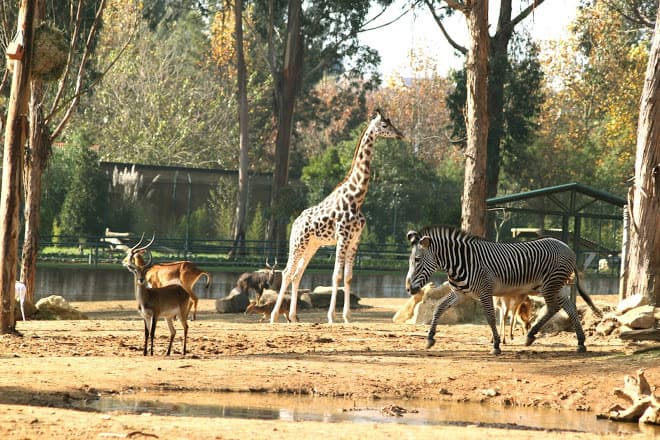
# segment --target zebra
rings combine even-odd
[[[411,295],[416,293],[425,285],[436,270],[441,269],[447,273],[451,289],[450,293],[441,300],[434,312],[427,338],[427,349],[433,346],[438,319],[448,308],[462,300],[466,294],[479,298],[494,336],[492,354],[500,354],[500,338],[497,331],[492,297],[515,292],[525,293],[536,290],[543,296],[547,306],[547,313],[539,319],[527,334],[526,345],[532,344],[538,331],[561,307],[567,312],[574,327],[578,341],[577,352],[585,352],[585,337],[574,303],[565,295],[561,295],[560,291],[574,272],[579,293],[598,317],[603,315],[580,286],[576,268],[576,255],[565,243],[553,238],[543,238],[529,242],[511,243],[495,243],[448,226],[433,226],[424,228],[419,232],[409,230],[407,237],[412,245],[409,267],[405,282],[407,291]]]

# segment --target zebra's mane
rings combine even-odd
[[[429,226],[425,226],[419,231],[419,235],[422,236],[427,235],[432,237],[443,236],[448,236],[454,239],[461,239],[462,241],[466,241],[483,240],[483,238],[469,233],[462,230],[462,229],[451,226],[445,225],[433,225]]]

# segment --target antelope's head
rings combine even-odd
[[[144,269],[150,267],[152,260],[151,252],[147,250],[153,243],[155,239],[155,234],[152,238],[146,245],[142,246],[144,238],[144,233],[143,233],[138,243],[129,249],[125,257],[122,261],[122,265],[128,269],[128,270],[137,275],[144,275]],[[146,252],[148,254],[148,258],[145,262],[144,256]]]
[[[278,263],[276,258],[275,261],[273,265],[269,265],[268,259],[267,257],[265,264],[268,270],[268,276],[265,287],[268,288],[274,284],[276,267]]]

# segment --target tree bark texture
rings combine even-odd
[[[288,180],[290,145],[294,119],[293,116],[297,94],[302,76],[303,46],[303,36],[301,32],[302,18],[302,0],[290,0],[288,10],[287,35],[283,67],[275,79],[275,97],[277,132],[275,150],[275,159],[271,197],[271,211],[268,230],[268,240],[275,246],[276,254],[284,255],[286,251],[286,228],[288,221],[287,213],[283,211],[282,190],[286,185]]]
[[[41,199],[41,179],[50,155],[51,145],[48,129],[44,121],[42,108],[43,98],[43,80],[34,78],[30,82],[31,86],[29,106],[29,132],[28,141],[29,153],[26,154],[23,169],[24,201],[25,199],[24,214],[25,224],[21,263],[20,268],[20,279],[26,286],[27,293],[26,300],[34,304],[38,249]]]
[[[14,61],[13,73],[6,125],[0,202],[0,296],[1,300],[0,319],[0,334],[13,332],[15,323],[14,314],[14,283],[16,278],[19,224],[20,186],[21,163],[27,127],[26,115],[29,92],[29,79],[32,37],[32,24],[36,6],[36,0],[21,0],[18,17],[17,38],[21,39],[24,51],[22,57]]]
[[[230,257],[245,254],[245,244],[246,218],[248,195],[248,154],[249,150],[248,125],[248,109],[247,90],[246,86],[247,80],[246,66],[244,57],[243,44],[242,16],[243,4],[243,0],[235,0],[235,41],[237,61],[237,99],[239,107],[239,131],[240,129],[239,142],[240,146],[239,157],[237,204],[235,215],[234,238],[233,248],[230,252]]]
[[[484,236],[486,231],[486,169],[488,130],[489,126],[488,103],[488,65],[489,45],[488,22],[488,0],[474,0],[466,13],[470,42],[467,58],[466,69],[466,86],[467,90],[466,121],[467,141],[465,153],[465,176],[462,203],[462,229],[470,233],[480,236]]]
[[[660,10],[659,8],[655,26],[655,30],[649,57],[641,99],[638,126],[634,184],[632,191],[632,200],[629,200],[630,222],[628,264],[627,269],[626,296],[637,294],[644,294],[656,305],[660,304]]]

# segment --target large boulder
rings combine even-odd
[[[38,316],[40,319],[63,320],[73,320],[88,319],[88,317],[70,305],[62,296],[56,295],[52,295],[41,299],[35,305],[38,311]]]
[[[298,289],[298,297],[297,306],[298,310],[303,309],[308,309],[312,307],[311,302],[310,293],[310,289]],[[260,304],[265,304],[271,301],[277,301],[278,292],[274,290],[268,289],[264,289],[263,293],[260,300]],[[286,299],[290,300],[290,294],[288,291],[285,295]]]
[[[654,307],[650,305],[646,305],[637,307],[630,310],[617,318],[621,325],[626,326],[632,329],[646,329],[653,328],[655,324]]]
[[[219,313],[243,313],[249,303],[249,296],[247,291],[244,292],[237,288],[233,288],[229,294],[223,298],[216,299],[216,311]]]
[[[640,294],[635,294],[637,295],[632,295],[623,299],[617,304],[616,309],[616,313],[623,314],[632,309],[639,307],[644,306],[649,304],[648,298],[644,295]]]
[[[437,288],[433,285],[426,286],[421,290],[424,291],[422,300],[415,306],[413,316],[406,322],[410,324],[430,324],[435,310],[440,301],[450,292],[450,284],[446,282]],[[462,301],[445,311],[438,322],[440,324],[466,323],[485,322],[485,316],[481,303],[473,298],[466,295]]]
[[[331,298],[332,290],[332,286],[317,286],[309,295],[310,302],[312,307],[326,309],[329,307]],[[344,295],[343,288],[338,288],[336,303],[336,307],[343,308],[344,300]],[[350,296],[350,305],[351,309],[359,307],[360,298],[352,293]]]

